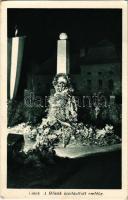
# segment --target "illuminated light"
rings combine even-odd
[[[68,37],[66,33],[61,33],[59,36],[60,40],[64,40],[68,39]]]

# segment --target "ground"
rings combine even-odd
[[[57,156],[50,160],[45,160],[41,163],[34,165],[32,163],[22,162],[22,160],[19,156],[15,158],[13,157],[11,151],[8,155],[8,163],[7,176],[8,174],[7,184],[8,188],[30,188],[67,189],[121,189],[121,144],[112,146],[95,148],[94,146],[83,147],[77,146],[74,148],[70,145],[65,149],[61,146],[57,147],[56,150]]]
[[[85,157],[98,154],[102,153],[111,152],[115,151],[120,150],[121,146],[121,144],[117,144],[113,145],[100,147],[100,146],[93,145],[89,145],[83,146],[79,144],[74,145],[70,144],[65,148],[64,149],[62,145],[56,147],[55,149],[57,156],[63,157],[76,158]]]

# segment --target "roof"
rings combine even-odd
[[[115,62],[119,60],[119,59],[116,52],[115,46],[110,42],[106,40],[104,40],[100,42],[94,46],[88,48],[86,52],[85,56],[81,61],[83,60],[84,64],[85,63],[91,64],[96,63],[94,64],[99,63],[104,63]]]

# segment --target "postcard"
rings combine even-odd
[[[0,89],[0,120],[1,124],[0,145],[1,154],[0,159],[1,163],[0,180],[1,185],[0,194],[1,198],[56,199],[90,199],[126,199],[128,196],[127,192],[128,186],[128,128],[127,124],[128,112],[128,91],[127,40],[127,3],[122,1],[91,1],[89,2],[83,1],[4,1],[1,4],[1,50]]]

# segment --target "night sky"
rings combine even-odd
[[[79,52],[82,47],[87,49],[93,46],[96,46],[100,41],[106,40],[113,43],[115,47],[117,53],[121,58],[122,32],[122,9],[8,9],[8,37],[13,37],[15,32],[15,26],[17,25],[19,32],[18,36],[26,36],[23,64],[22,65],[21,77],[19,89],[19,94],[23,93],[23,89],[26,88],[27,74],[31,73],[32,68],[36,70],[38,65],[40,69],[37,74],[55,74],[56,72],[57,45],[57,41],[61,32],[67,32],[70,43],[70,68],[73,73],[77,73],[79,66]]]
[[[26,45],[27,51],[27,57],[33,58],[38,62],[42,62],[52,55],[56,50],[57,40],[59,36],[59,33],[63,32],[67,33],[70,40],[70,45],[73,53],[77,52],[80,47],[88,47],[94,45],[103,40],[108,40],[114,44],[118,52],[121,53],[121,48],[122,34],[121,36],[122,28],[122,13],[121,9],[8,9],[8,37],[14,36],[15,25],[17,25],[19,30],[19,36],[26,35],[27,37]]]

